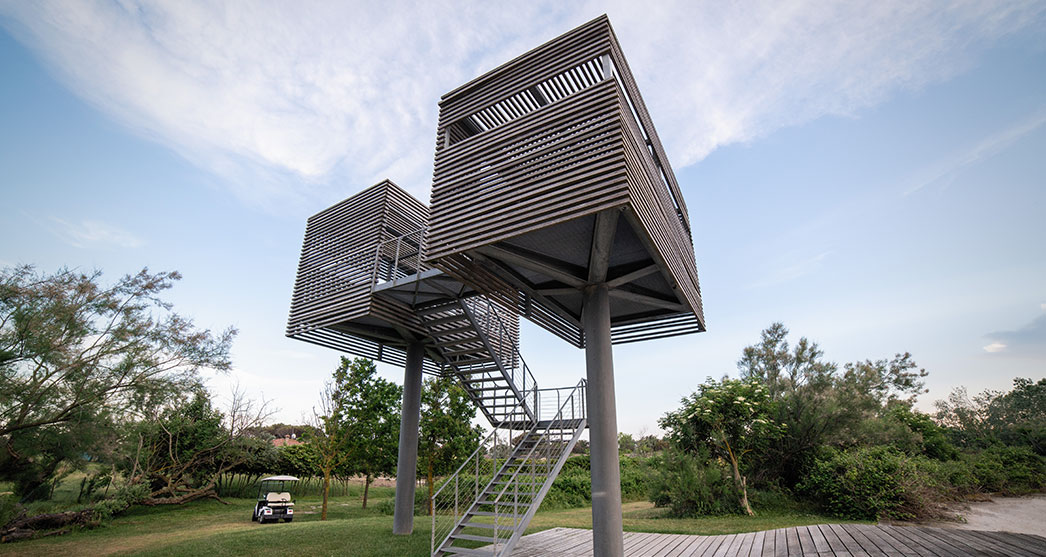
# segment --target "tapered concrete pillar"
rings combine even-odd
[[[623,557],[623,537],[621,505],[620,469],[618,453],[618,436],[612,350],[610,332],[610,314],[608,290],[606,285],[594,285],[585,290],[582,317],[585,339],[588,392],[588,420],[590,431],[590,441],[592,493],[593,541],[594,555],[602,557]]]
[[[423,344],[419,342],[408,345],[405,370],[396,482],[394,519],[393,533],[401,535],[411,534],[413,527],[415,490],[422,381],[422,368],[424,352]]]

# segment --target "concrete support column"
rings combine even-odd
[[[590,440],[592,496],[593,538],[594,555],[602,557],[623,557],[623,536],[621,504],[620,469],[618,451],[618,436],[612,350],[610,332],[610,310],[608,289],[605,284],[586,287],[582,317],[585,339],[588,390],[588,420],[590,431]]]
[[[397,469],[393,534],[408,535],[413,531],[414,505],[422,382],[422,369],[424,350],[422,342],[408,344],[405,370]]]

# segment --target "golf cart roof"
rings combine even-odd
[[[301,481],[297,477],[286,475],[280,475],[278,476],[273,476],[265,478],[259,481]]]

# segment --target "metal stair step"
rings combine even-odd
[[[469,354],[486,354],[488,353],[485,347],[480,346],[480,347],[464,349],[448,351],[443,352],[443,357],[450,357]]]
[[[432,327],[458,322],[468,322],[468,318],[463,314],[457,314],[424,321],[427,326]]]
[[[448,362],[452,365],[469,365],[483,363],[494,363],[495,360],[492,358],[473,358],[475,359],[460,360],[456,360]]]
[[[450,546],[446,546],[439,549],[436,554],[440,552],[451,553],[461,555],[481,557],[488,557],[493,554],[489,548],[479,549],[472,549]]]
[[[469,369],[455,372],[459,375],[466,374],[486,373],[499,372],[500,370],[496,367],[489,367]],[[498,376],[498,379],[506,383],[507,385],[507,380],[505,380],[503,376]]]
[[[452,534],[449,538],[456,539],[475,541],[490,543],[494,543],[503,540],[489,536],[483,536],[468,534],[459,534]]]
[[[476,502],[476,504],[485,505],[492,505],[507,506],[524,507],[528,507],[531,503],[523,503],[501,502],[496,502],[491,500],[487,500],[481,499]],[[486,495],[489,493],[483,493]]]
[[[524,514],[502,513],[497,513],[489,511],[474,511],[467,514],[479,516],[495,516],[517,518],[524,516]],[[484,541],[482,540],[476,540],[479,541]]]
[[[474,332],[475,328],[470,325],[466,326],[458,327],[451,328],[437,331],[431,330],[430,331],[434,338],[437,338],[445,336],[467,332]]]
[[[449,346],[456,346],[464,344],[475,344],[482,345],[483,341],[476,334],[463,339],[454,339],[434,344],[440,348],[446,348]]]
[[[457,302],[451,303],[444,303],[414,309],[417,314],[424,316],[447,311],[456,311],[461,312],[462,310],[460,306]]]
[[[467,521],[461,523],[460,526],[464,528],[477,528],[493,530],[512,530],[512,528],[505,525],[496,525],[492,523],[475,522]]]

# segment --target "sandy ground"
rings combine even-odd
[[[1046,537],[1046,493],[1023,497],[997,497],[990,501],[969,503],[967,508],[956,508],[955,512],[965,518],[966,522],[943,522],[932,525],[948,528],[1025,533]]]

